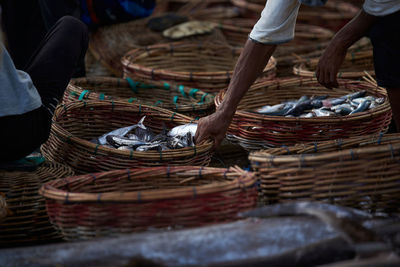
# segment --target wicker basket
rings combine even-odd
[[[340,69],[338,74],[337,74],[339,78],[360,78],[365,76],[365,70],[372,75],[374,75],[373,53],[372,50],[363,50],[365,51],[353,52],[346,53],[346,57]],[[320,58],[313,58],[311,59],[307,59],[305,62],[297,64],[293,67],[293,73],[300,76],[307,77],[315,77],[315,73]]]
[[[155,82],[151,85],[135,82],[131,80],[129,81],[118,78],[92,77],[94,78],[86,78],[72,79],[65,92],[63,101],[66,103],[73,101],[90,99],[91,100],[113,100],[124,101],[156,106],[164,108],[193,117],[200,117],[211,114],[215,108],[213,99],[214,97],[197,89],[160,82]]]
[[[386,130],[391,120],[391,110],[386,94],[386,90],[368,82],[347,80],[339,80],[340,87],[332,90],[319,85],[315,78],[288,78],[254,84],[240,103],[228,132],[229,136],[248,150],[256,150],[264,148],[285,145],[289,146],[297,143],[319,141],[378,133]],[[387,98],[384,103],[373,109],[347,116],[306,118],[274,116],[263,115],[252,111],[265,105],[278,104],[285,100],[296,99],[303,95],[328,95],[332,97],[337,97],[359,90],[366,90],[368,95]],[[221,102],[226,92],[222,91],[215,99],[217,107]]]
[[[38,194],[38,189],[45,183],[49,181],[67,176],[75,175],[71,169],[60,164],[45,161],[35,171],[10,171],[0,170],[0,192],[4,194],[7,202],[9,211],[7,216],[0,224],[0,247],[7,247],[21,245],[37,244],[47,242],[55,241],[61,239],[61,235],[51,224],[45,208],[45,201],[43,197]]]
[[[206,92],[216,92],[227,87],[229,83],[237,58],[240,54],[240,50],[227,48],[226,46],[215,44],[210,44],[175,42],[175,43],[156,45],[151,46],[146,49],[135,49],[126,54],[122,59],[125,76],[134,79],[150,83],[155,80],[173,82],[200,89]],[[276,62],[274,58],[271,58],[262,75],[265,79],[274,77],[276,69]]]
[[[271,149],[251,153],[249,158],[261,181],[261,190],[265,203],[287,202],[296,200],[321,201],[357,208],[373,212],[399,212],[400,202],[400,134],[391,134],[389,135],[372,135],[339,140],[308,144],[291,147]]]
[[[47,198],[47,209],[52,222],[61,230],[65,239],[69,240],[88,239],[101,236],[111,236],[124,233],[142,231],[154,228],[172,228],[191,227],[234,220],[238,213],[255,207],[257,198],[256,181],[255,176],[238,168],[223,169],[186,166],[179,167],[162,167],[119,170],[85,175],[56,180],[45,184],[40,190],[40,194]]]
[[[323,26],[332,30],[336,32],[355,16],[359,10],[359,8],[349,3],[340,1],[328,1],[324,6],[320,7],[312,7],[304,5],[301,5],[297,19],[297,22],[313,25]],[[265,6],[266,1],[254,0],[231,0],[232,4],[240,8],[249,16],[255,18],[259,18],[260,15]]]
[[[1,193],[0,196],[0,224],[3,221],[8,214],[9,212],[5,198]]]
[[[99,29],[91,35],[91,39],[89,45],[89,50],[95,57],[98,60],[116,76],[121,77],[123,73],[121,62],[121,57],[130,50],[137,48],[143,48],[155,44],[168,43],[172,40],[163,37],[161,33],[153,31],[146,26],[151,17],[143,19],[137,20],[130,22],[103,27]],[[215,29],[212,33],[204,35],[185,38],[184,40],[190,42],[218,43],[223,45],[227,45],[225,38],[219,29]]]
[[[142,117],[147,116],[144,124],[152,129],[157,133],[161,131],[164,125],[169,129],[176,126],[192,122],[192,118],[160,108],[131,103],[109,101],[72,102],[57,108],[54,115],[50,136],[47,142],[42,145],[42,152],[46,158],[69,165],[78,173],[84,173],[145,166],[176,165],[207,165],[210,161],[212,145],[211,140],[199,146],[169,150],[160,152],[156,151],[126,151],[93,144],[90,140],[112,130],[137,123]]]

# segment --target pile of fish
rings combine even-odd
[[[164,127],[160,134],[155,134],[152,130],[143,124],[145,117],[145,115],[137,124],[114,130],[90,141],[92,142],[101,145],[114,148],[121,150],[140,151],[156,150],[161,151],[172,149],[176,149],[194,146],[194,138],[197,128],[197,124],[191,123],[175,127],[169,131]]]
[[[273,116],[298,117],[306,118],[330,116],[342,116],[349,115],[368,110],[374,108],[378,105],[382,104],[385,100],[384,98],[376,98],[372,96],[365,96],[367,91],[363,90],[337,98],[328,98],[329,95],[308,97],[303,95],[300,99],[287,101],[273,106],[264,106],[256,111],[261,114]]]

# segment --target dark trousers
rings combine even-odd
[[[20,115],[0,117],[0,123],[1,127],[0,136],[0,161],[7,161],[19,159],[31,153],[47,140],[50,130],[52,116],[56,106],[61,99],[72,75],[78,63],[84,58],[88,44],[88,34],[86,25],[72,17],[67,16],[60,19],[51,29],[46,35],[24,69],[30,76],[42,99],[42,107],[33,111]]]

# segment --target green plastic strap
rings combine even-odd
[[[71,91],[70,94],[70,95],[74,96],[78,96],[78,95],[75,91]]]
[[[82,91],[82,92],[79,97],[78,100],[81,101],[82,101],[84,97],[88,92],[89,94],[89,90],[86,90]]]
[[[178,89],[182,95],[182,96],[187,97],[186,93],[185,95],[184,86],[183,85],[179,85],[178,88]]]
[[[104,93],[100,93],[99,95],[99,99],[102,100],[106,99],[105,98],[105,94]]]
[[[170,88],[170,84],[166,83],[165,82],[163,86],[165,87],[163,88],[169,90]]]
[[[196,116],[195,121],[197,121],[201,118],[199,117],[197,117]]]
[[[94,151],[94,155],[96,155],[98,150],[99,144],[97,144]]]
[[[137,89],[137,85],[140,83],[134,81],[129,77],[127,77],[126,80],[134,93],[138,93]]]
[[[164,103],[160,100],[159,100],[153,105],[155,106],[159,106],[157,105]]]
[[[177,102],[179,98],[179,96],[174,96],[173,100],[174,104],[177,104]]]
[[[174,117],[176,113],[175,111],[171,116],[171,121],[175,120],[174,119]]]
[[[132,97],[128,99],[128,102],[131,103],[136,99]]]
[[[189,93],[189,94],[192,98],[196,98],[196,93],[200,90],[198,89],[194,89],[196,88],[192,89],[191,89]]]
[[[202,97],[200,101],[200,104],[203,104],[205,99],[208,94],[209,93],[205,93]]]

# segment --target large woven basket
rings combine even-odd
[[[150,83],[155,80],[173,82],[200,89],[206,92],[211,92],[215,93],[228,86],[237,58],[240,54],[240,50],[228,48],[225,45],[179,42],[150,46],[145,49],[135,49],[126,54],[122,59],[122,63],[124,66],[124,73],[126,77]],[[272,57],[264,70],[262,75],[265,79],[274,77],[276,69],[276,61]]]
[[[51,224],[46,211],[44,198],[37,193],[41,185],[49,181],[67,176],[74,175],[73,171],[69,168],[63,165],[47,161],[38,166],[37,170],[29,171],[12,171],[0,170],[0,192],[5,195],[5,199],[9,210],[8,215],[0,224],[0,247],[8,247],[20,245],[38,244],[48,242],[53,242],[61,239],[61,235]]]
[[[267,81],[254,84],[242,100],[239,105],[228,132],[230,137],[248,150],[256,150],[264,148],[285,145],[289,146],[297,143],[319,141],[378,133],[386,130],[391,120],[391,110],[386,94],[386,90],[371,83],[361,81],[339,80],[340,87],[332,90],[319,85],[315,78],[288,78],[272,81]],[[366,90],[368,95],[386,98],[384,103],[373,109],[347,116],[303,118],[295,117],[271,116],[260,114],[252,111],[265,105],[274,105],[286,100],[297,99],[304,95],[310,96],[315,95],[328,95],[332,97],[339,97],[359,90]],[[217,107],[222,102],[225,92],[221,91],[215,99]]]
[[[328,1],[324,6],[318,7],[312,7],[305,5],[301,5],[297,19],[297,22],[313,25],[317,25],[325,27],[330,29],[336,32],[355,16],[359,10],[359,8],[350,3],[342,1]],[[247,15],[254,18],[259,18],[260,15],[265,6],[266,1],[258,0],[231,0],[232,4],[242,9],[245,13]]]
[[[366,50],[355,52],[351,52],[347,53],[344,61],[339,70],[338,74],[337,74],[339,78],[360,78],[365,76],[365,70],[372,75],[374,75],[373,53],[371,48],[371,50]],[[293,67],[293,73],[300,76],[309,77],[315,77],[315,74],[319,60],[319,58],[313,58],[309,59],[306,59],[305,62],[297,64]]]
[[[157,228],[174,228],[191,227],[235,220],[238,212],[244,211],[255,207],[257,198],[256,180],[254,175],[237,168],[224,169],[187,166],[179,167],[162,167],[119,170],[107,172],[90,174],[62,179],[47,183],[40,190],[40,194],[47,198],[47,210],[52,221],[61,231],[65,239],[69,240],[88,239],[100,236],[108,236]]]
[[[272,203],[302,200],[313,201],[322,201],[367,210],[373,212],[399,212],[400,202],[400,134],[383,135],[378,134],[331,141],[327,141],[283,148],[270,149],[251,153],[250,158],[253,167],[258,173],[261,183],[261,192],[265,203]]]
[[[104,77],[93,77],[91,78],[80,78],[71,80],[71,81],[64,94],[64,103],[79,100],[84,100],[88,99],[93,100],[113,100],[124,101],[156,106],[171,110],[183,114],[194,117],[201,117],[212,113],[215,107],[212,95],[201,91],[197,89],[155,81],[153,84],[146,84],[118,78]]]
[[[150,45],[156,44],[167,43],[171,42],[171,40],[162,36],[162,33],[153,31],[146,26],[151,17],[143,19],[137,20],[131,22],[113,25],[100,28],[91,35],[91,39],[89,43],[89,49],[92,54],[117,77],[121,77],[123,73],[123,69],[121,63],[121,57],[130,50],[137,48],[143,48]],[[219,29],[214,29],[213,33],[185,38],[182,40],[190,42],[218,43],[223,45],[227,45],[225,38]]]
[[[42,153],[48,158],[58,162],[62,162],[70,166],[78,173],[84,173],[145,166],[176,165],[206,165],[210,162],[212,143],[210,141],[198,146],[162,151],[148,151],[144,152],[119,150],[95,144],[89,141],[115,129],[128,126],[137,123],[142,117],[146,116],[144,124],[156,133],[161,132],[165,123],[167,129],[194,121],[192,118],[165,109],[138,104],[122,102],[105,101],[74,102],[57,107],[54,114],[50,137],[46,143],[42,145]]]

